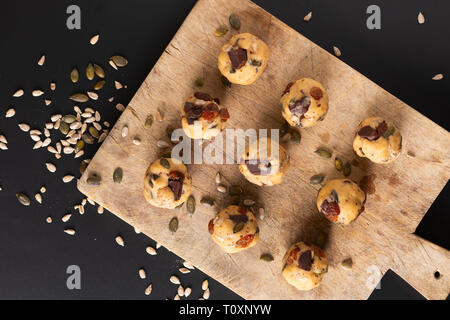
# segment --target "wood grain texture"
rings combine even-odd
[[[271,15],[247,0],[200,0],[186,19],[93,159],[78,185],[81,191],[118,216],[219,281],[246,299],[367,299],[376,283],[370,281],[369,266],[377,266],[382,273],[391,268],[429,299],[445,299],[450,292],[450,252],[411,234],[448,180],[450,163],[450,134],[443,129]],[[189,165],[193,181],[193,194],[198,201],[204,194],[215,198],[219,208],[228,205],[229,197],[215,191],[214,175],[220,171],[228,184],[241,184],[249,196],[266,209],[266,218],[260,222],[261,236],[257,247],[232,255],[224,254],[209,237],[207,224],[217,211],[199,206],[195,214],[190,218],[184,209],[172,211],[154,208],[145,202],[143,195],[143,177],[148,165],[162,153],[156,146],[156,141],[165,136],[166,125],[180,126],[180,107],[183,99],[194,91],[194,81],[200,77],[205,79],[204,91],[220,98],[222,104],[230,109],[229,128],[279,128],[283,121],[279,108],[279,98],[287,83],[303,77],[313,78],[321,82],[329,94],[330,110],[325,121],[318,126],[302,131],[302,145],[286,144],[292,165],[282,184],[272,187],[260,188],[250,184],[241,176],[236,165]],[[334,156],[349,160],[357,159],[351,149],[355,128],[362,119],[374,115],[393,120],[403,135],[403,154],[391,165],[375,165],[358,158],[350,177],[357,182],[365,175],[376,173],[376,192],[368,196],[366,211],[350,226],[331,225],[316,209],[315,200],[318,188],[309,184],[309,177],[320,172],[325,173],[327,179],[340,177],[331,160],[320,159],[313,152],[318,146],[325,146],[334,151]],[[221,45],[238,32],[232,31],[223,37],[214,37],[217,26],[228,25],[228,15],[236,13],[242,20],[241,32],[250,32],[264,40],[272,51],[269,64],[263,76],[250,86],[223,87],[217,67],[217,56]],[[287,248],[296,240],[315,241],[320,234],[327,234],[326,250],[330,261],[329,271],[320,287],[308,292],[298,292],[281,278],[281,260]],[[144,122],[149,113],[155,115],[159,106],[167,109],[164,121],[156,121],[151,129],[145,129]],[[99,187],[86,184],[86,177],[95,171],[103,178]],[[125,169],[122,184],[113,184],[112,175],[116,167]],[[174,215],[180,220],[179,230],[172,236],[167,224]],[[352,257],[355,266],[349,272],[338,265],[346,257]],[[259,261],[259,255],[270,251],[276,260],[270,263]],[[123,139],[120,133],[125,124],[131,132]],[[137,135],[143,140],[140,146],[133,145],[132,139]],[[444,276],[436,281],[433,275],[437,269]],[[416,156],[407,157],[408,151]]]

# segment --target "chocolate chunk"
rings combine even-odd
[[[174,201],[176,201],[180,199],[181,198],[183,183],[185,177],[184,174],[178,171],[173,171],[169,173],[169,178],[168,185],[169,187],[172,191],[174,195]]]
[[[290,92],[290,89],[294,83],[295,82],[290,82],[286,87],[282,95],[282,96],[285,95],[285,94]]]
[[[322,99],[323,93],[321,89],[317,87],[312,87],[310,91],[310,95],[316,100],[320,100],[321,97]]]
[[[190,111],[194,106],[193,104],[189,102],[185,102],[184,107],[184,111],[185,113],[189,113]]]
[[[384,121],[382,122],[378,125],[376,129],[378,136],[383,136],[386,131],[387,131],[388,127],[386,122]]]
[[[200,106],[192,106],[192,108],[188,109],[187,113],[186,111],[188,124],[192,124],[201,117],[203,112],[203,108]],[[185,105],[185,112],[186,110],[186,103]]]
[[[311,100],[309,96],[304,96],[299,100],[295,101],[292,105],[289,105],[289,108],[292,114],[293,114],[300,117],[301,116],[308,111],[309,107],[311,103]]]
[[[269,161],[265,160],[262,161],[258,160],[245,160],[245,162],[249,171],[254,175],[266,175],[270,174],[271,168],[271,164]]]
[[[373,141],[378,139],[379,137],[384,135],[388,128],[387,123],[383,121],[376,127],[378,128],[373,128],[369,126],[365,126],[358,131],[358,135],[363,138],[365,138],[370,141]]]
[[[247,217],[246,213],[235,215],[231,215],[229,216],[230,220],[234,222],[235,224],[240,223],[246,223],[248,220],[248,215]]]
[[[200,92],[195,92],[194,95],[196,98],[204,101],[211,101],[213,100],[211,96],[209,94]]]
[[[228,53],[231,63],[234,69],[238,69],[244,66],[247,61],[247,52],[245,49],[239,48],[237,49],[231,49]]]
[[[307,250],[300,255],[298,262],[298,267],[306,271],[310,271],[312,266],[313,261],[312,254],[311,250]]]

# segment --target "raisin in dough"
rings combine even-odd
[[[402,147],[402,137],[399,130],[391,123],[384,120],[384,119],[377,117],[373,117],[363,120],[357,128],[353,144],[353,148],[357,155],[361,157],[366,157],[374,163],[385,164],[392,162],[400,155]]]
[[[281,98],[280,103],[282,111],[282,115],[291,126],[302,127],[311,127],[317,124],[318,121],[323,121],[328,111],[328,96],[322,85],[318,82],[312,79],[307,78],[303,78],[288,84]]]
[[[153,162],[147,169],[144,180],[144,195],[147,202],[156,207],[172,209],[180,205],[186,201],[190,194],[192,181],[185,165],[180,160],[171,158],[162,158]]]
[[[256,81],[266,68],[269,57],[269,50],[266,44],[261,40],[255,36],[249,33],[244,33],[233,36],[228,43],[222,46],[218,59],[218,67],[222,75],[224,76],[232,83],[243,85],[248,85]]]
[[[248,145],[241,157],[240,162],[239,169],[246,179],[252,183],[262,186],[270,186],[281,183],[284,176],[287,172],[290,166],[290,157],[286,150],[280,145],[269,138],[264,138],[254,141],[249,147]]]
[[[227,108],[221,107],[217,98],[214,99],[208,94],[200,92],[195,92],[193,95],[186,98],[182,106],[182,127],[187,136],[193,139],[210,139],[216,136],[225,128],[227,120],[230,118]]]
[[[253,247],[259,241],[259,232],[258,223],[252,212],[246,208],[234,205],[231,205],[219,212],[217,216],[209,222],[208,229],[214,242],[216,242],[225,253],[234,253]]]
[[[337,179],[329,181],[319,190],[316,203],[319,211],[330,221],[343,224],[349,224],[354,220],[364,211],[364,207],[366,200],[366,195],[356,183],[348,179]]]
[[[286,281],[297,289],[303,291],[310,290],[320,285],[322,279],[328,270],[328,260],[324,251],[313,245],[308,245],[302,242],[297,242],[289,248],[283,259],[283,265],[282,274]]]

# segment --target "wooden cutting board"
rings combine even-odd
[[[412,234],[432,203],[449,179],[450,155],[450,137],[449,133],[259,7],[247,0],[200,0],[192,10],[102,145],[78,183],[81,192],[225,285],[246,299],[367,299],[376,284],[377,269],[384,273],[389,267],[429,299],[445,299],[450,291],[450,255],[448,251]],[[194,83],[197,78],[206,79],[202,90],[218,97],[231,113],[228,128],[280,128],[282,121],[278,100],[288,82],[307,76],[320,81],[329,92],[330,110],[325,120],[316,127],[302,131],[301,145],[285,144],[291,156],[291,168],[281,185],[261,188],[246,182],[236,165],[189,165],[193,181],[193,194],[197,200],[197,210],[191,218],[184,208],[180,210],[156,209],[145,202],[143,195],[143,177],[148,165],[162,153],[155,143],[164,136],[167,125],[180,127],[180,107],[184,98],[195,90]],[[204,194],[215,198],[219,208],[229,204],[229,197],[216,191],[214,177],[219,170],[228,185],[241,184],[249,197],[266,209],[266,217],[260,224],[260,241],[256,247],[234,255],[224,254],[210,238],[207,229],[208,222],[217,210],[200,206],[198,202]],[[350,226],[331,225],[315,208],[315,199],[319,186],[310,186],[309,179],[313,174],[326,173],[326,179],[342,177],[334,168],[333,159],[321,159],[312,152],[320,146],[326,146],[342,159],[355,160],[350,178],[359,182],[363,176],[375,174],[375,193],[369,194],[365,212]],[[265,40],[271,51],[269,65],[261,78],[251,85],[226,88],[222,85],[217,67],[217,56],[221,45],[238,32],[232,31],[223,37],[215,37],[214,32],[218,26],[227,26],[230,13],[238,14],[242,23],[241,32],[250,32]],[[330,261],[330,268],[321,286],[308,292],[298,292],[281,278],[281,260],[287,248],[297,240],[315,241],[321,235],[327,235],[326,251]],[[403,135],[403,153],[393,164],[377,166],[355,156],[351,148],[355,128],[362,119],[374,115],[393,120]],[[156,117],[158,107],[166,110],[164,120],[146,129],[143,122],[150,113]],[[100,186],[87,185],[86,180],[91,173],[98,173],[103,178]],[[124,175],[122,184],[115,184],[111,178],[116,167],[123,167]],[[169,220],[175,216],[180,220],[179,229],[173,236],[168,229]],[[351,271],[340,268],[340,262],[350,256],[355,263]],[[276,260],[270,263],[259,261],[260,254],[271,252]],[[129,126],[129,134],[124,139],[120,133],[124,125]],[[138,146],[132,143],[134,136],[139,136],[143,143]],[[433,276],[437,270],[442,275],[438,280]]]

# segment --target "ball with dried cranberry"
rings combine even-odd
[[[320,285],[321,281],[328,270],[328,260],[325,252],[316,246],[306,244],[303,242],[297,242],[290,247],[283,258],[283,262],[282,275],[289,284],[293,285],[296,289],[304,291],[310,290]]]
[[[291,126],[302,127],[311,127],[324,119],[328,111],[328,96],[322,85],[317,81],[307,78],[303,78],[288,84],[280,100],[280,105],[283,116]]]
[[[355,220],[364,210],[364,206],[366,201],[366,194],[356,183],[348,179],[333,179],[335,180],[330,180],[319,190],[316,203],[319,211],[329,220],[336,223],[348,224]]]
[[[156,207],[172,209],[184,203],[190,195],[192,181],[185,165],[180,160],[172,158],[162,158],[153,162],[147,169],[144,180],[144,195],[147,202]]]
[[[246,179],[251,182],[260,186],[271,186],[281,183],[290,166],[290,159],[289,155],[285,149],[275,141],[269,138],[261,138],[248,145],[241,157],[240,162],[239,169]]]
[[[253,247],[259,241],[259,232],[258,223],[252,212],[246,208],[234,205],[231,205],[219,212],[216,217],[209,222],[208,226],[208,230],[214,242],[217,243],[222,250],[227,253],[235,253]]]
[[[353,148],[357,155],[361,157],[366,157],[374,163],[385,164],[392,162],[400,155],[402,148],[402,137],[399,130],[391,123],[379,117],[371,117],[362,121],[357,128],[353,144]]]
[[[243,85],[248,85],[256,81],[266,68],[269,57],[269,50],[266,44],[257,37],[249,33],[243,33],[234,36],[221,48],[218,59],[218,67],[222,75],[228,79],[232,83]]]
[[[216,136],[225,128],[227,121],[230,117],[227,108],[220,106],[219,99],[211,97],[209,94],[201,92],[195,92],[194,94],[186,98],[183,103],[181,111],[182,115],[182,127],[187,136],[193,139],[210,139]]]

